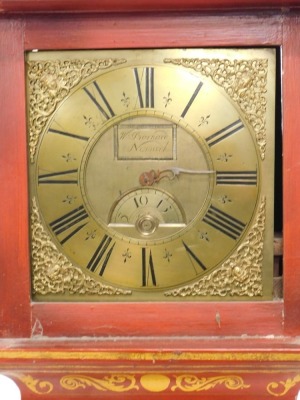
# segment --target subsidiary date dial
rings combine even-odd
[[[109,222],[108,226],[118,231],[123,235],[126,231],[126,236],[138,238],[160,238],[167,237],[174,232],[180,230],[186,226],[186,220],[184,210],[176,200],[166,192],[159,189],[147,188],[137,188],[123,195],[112,208],[109,218]]]

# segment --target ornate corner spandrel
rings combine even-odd
[[[54,294],[68,294],[108,296],[131,295],[131,291],[117,288],[97,282],[91,277],[83,273],[81,269],[75,266],[62,254],[59,251],[46,232],[42,224],[35,198],[32,201],[31,226],[31,234],[32,238],[31,242],[32,250],[32,278],[33,294],[41,295]]]
[[[168,58],[163,61],[169,63],[176,65],[181,65],[187,68],[191,68],[205,76],[211,78],[217,85],[221,86],[230,97],[241,109],[247,121],[253,127],[256,137],[256,141],[263,161],[265,157],[266,147],[266,120],[267,100],[266,95],[267,89],[268,59],[262,59],[243,60],[213,59],[200,59],[196,58],[192,59],[185,58],[177,59],[172,59]]]
[[[266,199],[262,198],[257,214],[256,219],[248,234],[243,242],[225,263],[211,273],[205,276],[193,284],[165,292],[165,296],[180,297],[195,296],[219,296],[223,297],[227,296],[236,297],[248,296],[249,298],[263,295],[262,272],[263,250],[263,240],[265,228],[266,214]]]
[[[28,89],[29,107],[29,149],[31,162],[34,162],[37,144],[40,136],[49,118],[56,109],[58,105],[70,92],[75,87],[82,81],[98,71],[108,69],[121,64],[126,63],[126,59],[117,59],[107,58],[109,59],[83,60],[78,59],[62,60],[36,61],[27,61],[27,68]]]

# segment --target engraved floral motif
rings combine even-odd
[[[83,80],[99,70],[107,69],[126,62],[126,59],[109,59],[87,60],[76,60],[31,61],[27,62],[27,68],[29,100],[29,146],[31,163],[33,162],[39,137],[48,119],[55,110],[60,102],[69,94],[71,89],[77,85]]]
[[[207,116],[201,116],[200,121],[199,119],[198,127],[201,127],[203,125],[208,125],[209,123],[210,115],[205,115]]]
[[[130,104],[130,97],[125,94],[127,93],[123,92],[122,95],[121,102],[125,108],[128,108]]]
[[[176,384],[170,390],[174,391],[178,389],[185,392],[190,392],[208,390],[213,388],[217,385],[223,384],[227,389],[232,390],[236,390],[240,389],[249,388],[251,385],[245,385],[243,380],[241,377],[233,375],[234,376],[216,376],[207,378],[203,377],[198,377],[194,375],[180,375],[176,377]]]
[[[174,100],[172,99],[170,91],[169,91],[166,96],[163,97],[164,105],[165,103],[165,108]]]
[[[33,198],[32,212],[31,216],[32,248],[32,266],[33,272],[32,277],[33,293],[42,295],[51,294],[64,294],[62,293],[76,294],[115,295],[130,295],[132,291],[115,288],[96,281],[91,277],[84,274],[80,268],[76,267],[62,254],[58,250],[46,232],[41,222],[35,198]]]
[[[171,252],[166,249],[165,248],[165,253],[163,257],[163,258],[169,262],[170,262],[170,261],[172,257],[173,256]]]
[[[165,59],[164,62],[191,68],[205,76],[209,77],[217,84],[222,87],[243,112],[245,117],[253,128],[256,135],[256,140],[260,150],[261,158],[264,159],[266,148],[266,92],[268,64],[268,59],[237,60],[219,59],[191,59],[184,58],[180,59]]]
[[[173,290],[165,292],[165,296],[183,297],[188,296],[246,296],[250,297],[263,295],[262,279],[263,240],[265,225],[266,200],[263,198],[260,205],[255,222],[244,241],[223,265],[209,274],[205,276],[195,283]]]
[[[84,389],[87,387],[92,387],[99,391],[124,392],[134,390],[138,390],[139,387],[136,384],[136,379],[134,375],[128,374],[115,374],[111,375],[107,375],[102,378],[98,378],[81,375],[68,375],[61,378],[60,383],[63,388],[69,390]]]

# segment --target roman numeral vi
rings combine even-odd
[[[144,287],[149,286],[150,279],[151,279],[152,285],[156,287],[156,278],[155,273],[153,260],[151,250],[150,250],[149,254],[148,263],[147,261],[146,248],[142,248],[142,286]]]

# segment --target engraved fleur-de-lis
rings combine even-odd
[[[225,204],[233,201],[226,195],[224,195],[220,197],[219,200],[221,203]]]
[[[223,162],[228,162],[229,160],[232,156],[231,154],[224,153],[222,154],[216,158],[218,159],[216,160]]]
[[[133,256],[132,255],[128,247],[126,250],[122,255],[124,259],[124,263],[126,263],[128,259],[129,259]]]
[[[125,93],[124,91],[122,94],[122,96],[121,101],[126,108],[128,108],[130,104],[130,97],[128,97]]]
[[[67,163],[72,161],[76,161],[76,159],[71,153],[67,153],[67,154],[62,155],[62,157]]]
[[[96,125],[92,117],[88,117],[84,115],[83,116],[85,125],[94,130],[96,129]]]
[[[65,199],[62,201],[65,203],[71,204],[75,201],[77,197],[75,196],[67,195]]]
[[[208,125],[209,121],[210,115],[206,115],[208,116],[203,116],[201,117],[198,125],[199,127],[203,125]]]
[[[209,241],[209,237],[207,232],[200,232],[199,230],[199,238],[202,240]]]
[[[167,96],[164,96],[163,99],[165,104],[165,108],[172,102],[172,98],[170,96],[170,92],[168,92]]]
[[[85,240],[90,240],[95,238],[96,236],[96,229],[89,231],[86,233],[86,237]]]
[[[165,251],[165,256],[164,254],[163,258],[166,259],[169,263],[172,256],[172,252],[171,254],[166,248]]]

